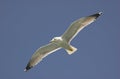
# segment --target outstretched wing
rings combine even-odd
[[[64,31],[66,32],[62,35],[62,38],[66,40],[68,42],[70,42],[82,29],[96,20],[102,13],[100,12],[86,17],[81,18],[73,22],[67,30],[68,31]]]
[[[54,52],[61,48],[62,47],[60,47],[53,43],[50,43],[46,45],[42,47],[41,47],[37,50],[36,51],[32,56],[26,67],[27,68],[23,71],[26,71],[30,69],[36,65],[45,57],[53,52]]]

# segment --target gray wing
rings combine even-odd
[[[53,43],[50,43],[46,45],[42,47],[41,47],[37,50],[36,51],[32,56],[26,67],[27,68],[23,71],[26,71],[30,69],[34,66],[38,64],[43,58],[52,53],[56,51],[61,48],[62,47],[60,47]]]
[[[68,42],[70,42],[82,29],[96,20],[96,18],[97,18],[103,13],[101,12],[97,13],[86,17],[81,18],[73,22],[67,30],[68,31],[64,31],[66,32],[62,35],[62,38],[66,40]]]

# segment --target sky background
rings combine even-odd
[[[119,9],[120,5],[120,1],[118,0],[82,0],[0,0],[0,79],[120,79],[120,18],[120,11]],[[79,49],[74,54],[70,55],[67,54],[64,49],[59,50],[43,59],[43,61],[33,68],[30,71],[26,72],[23,71],[27,64],[30,58],[37,48],[46,44],[55,36],[59,36],[64,33],[64,32],[74,20],[78,19],[82,17],[90,15],[101,11],[104,13],[93,23],[81,31],[71,43],[74,46]]]

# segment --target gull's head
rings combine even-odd
[[[62,38],[60,37],[55,37],[49,42],[61,42],[62,40]]]

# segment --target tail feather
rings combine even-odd
[[[70,49],[65,49],[68,54],[70,55],[74,53],[76,50],[77,52],[77,48],[76,48],[72,46],[70,46]]]

